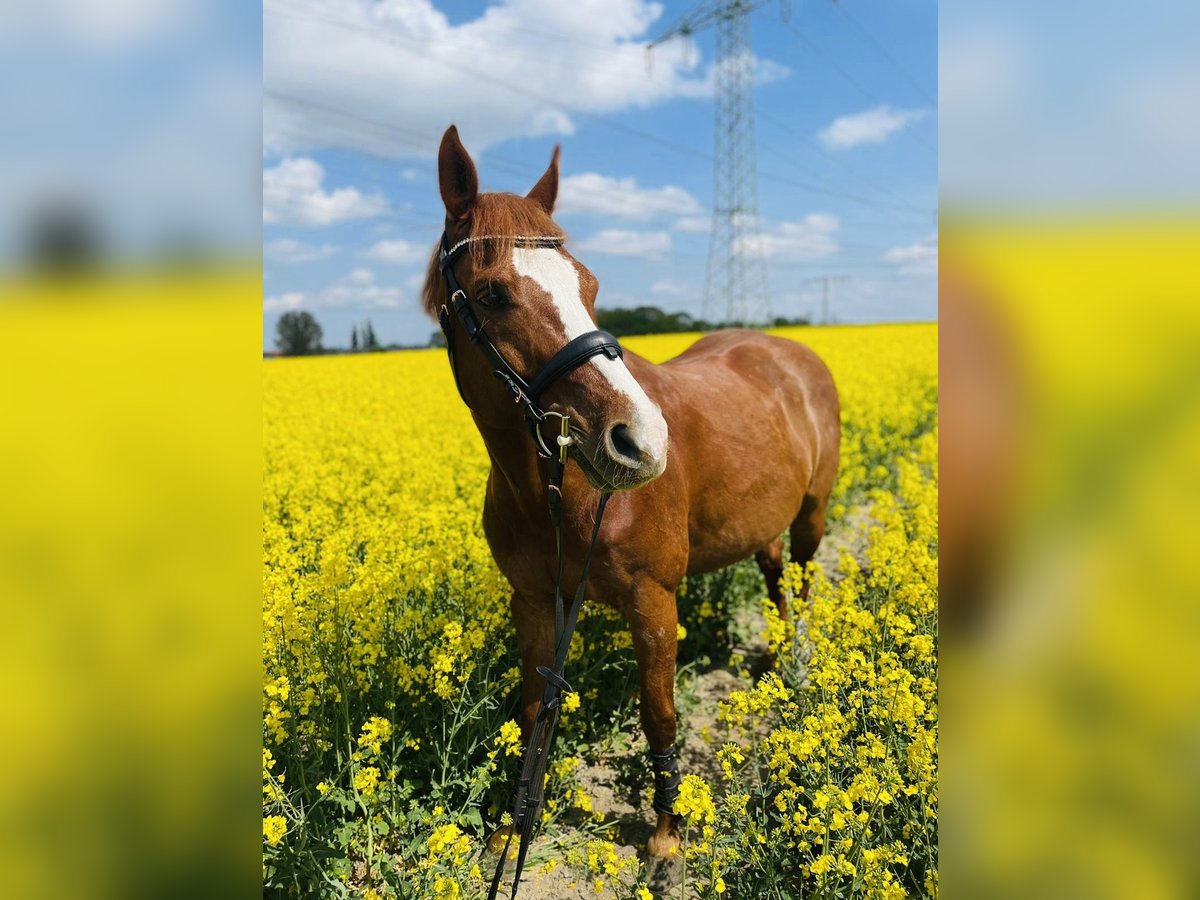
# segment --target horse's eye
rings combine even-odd
[[[503,285],[496,283],[488,282],[475,292],[475,301],[482,307],[490,309],[498,309],[508,306],[510,302],[509,296]]]

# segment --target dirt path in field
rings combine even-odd
[[[638,802],[637,774],[644,769],[644,740],[639,731],[630,747],[604,747],[595,760],[581,767],[578,779],[607,823],[616,824],[617,837],[613,838],[619,857],[646,860],[649,888],[657,898],[695,897],[694,891],[680,888],[684,873],[682,860],[647,860],[645,845],[652,832],[655,816],[649,805],[652,787],[644,789],[645,802]],[[575,845],[581,848],[589,835],[569,827],[560,827],[552,840],[544,836],[534,839],[519,895],[526,900],[608,900],[632,896],[636,865],[619,878],[626,887],[609,884],[598,892],[585,866],[569,864],[564,850]],[[682,772],[701,775],[711,784],[720,785],[721,775],[714,750],[701,736],[707,726],[717,735],[717,704],[735,690],[752,687],[752,680],[716,664],[698,673],[688,688],[696,704],[680,722],[679,747]],[[866,509],[857,506],[825,537],[816,558],[833,578],[843,552],[850,551],[862,564],[871,517]],[[732,633],[754,636],[733,648],[741,653],[750,672],[757,674],[766,668],[767,648],[761,636],[766,626],[761,614],[756,607],[740,613]],[[557,862],[551,872],[541,871],[544,863]]]

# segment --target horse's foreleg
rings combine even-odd
[[[554,610],[545,604],[535,604],[514,592],[510,605],[522,661],[521,701],[519,722],[523,742],[527,743],[545,687],[545,680],[536,671],[538,666],[554,667]]]
[[[539,607],[514,591],[510,605],[522,661],[521,699],[519,717],[523,746],[527,746],[530,734],[545,687],[545,681],[536,671],[538,666],[552,667],[554,662],[554,612],[544,605]],[[493,853],[501,853],[513,825],[499,829],[490,836],[488,846]]]
[[[678,636],[678,620],[674,592],[658,584],[643,584],[637,588],[629,619],[639,672],[640,688],[640,719],[648,742],[655,771],[655,791],[654,806],[657,813],[657,826],[646,847],[650,855],[660,857],[673,856],[680,848],[678,818],[671,810],[678,791],[679,774],[674,755],[677,730],[674,699],[675,671]]]

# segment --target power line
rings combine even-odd
[[[665,148],[679,154],[713,164],[715,160],[714,156],[602,115],[582,110],[568,110],[555,98],[497,78],[493,75],[460,63],[440,59],[440,64],[480,78],[490,84],[552,105],[600,125]],[[823,186],[757,169],[758,177],[809,192],[851,201],[870,207],[908,212],[904,209],[852,193],[833,190]],[[361,33],[372,39],[395,45],[400,44],[414,45],[420,43],[402,35],[381,32],[356,24],[309,13],[284,9],[272,4],[273,12],[293,18],[317,22]],[[740,2],[740,0],[725,0],[725,2]],[[932,215],[931,211],[919,215]]]
[[[802,141],[801,145],[804,149],[818,154],[874,190],[891,197],[903,206],[922,215],[926,215],[931,211],[913,206],[904,198],[889,188],[879,184],[852,166],[843,159],[821,147],[808,136],[802,134],[777,117],[764,112],[761,117],[776,127]]]
[[[432,154],[435,142],[421,133],[362,115],[332,108],[303,98],[288,96],[275,91],[267,91],[266,95],[281,101],[304,105],[341,118],[360,121],[387,135],[404,134],[411,148],[420,148],[420,152]],[[937,215],[935,211],[924,212],[910,205],[897,206],[824,186],[803,182],[773,173],[758,171],[759,176],[804,190],[850,200],[875,208],[922,216]],[[712,163],[712,156],[596,114],[580,113],[582,117],[671,149]],[[322,22],[335,26],[359,31],[374,39],[394,43],[387,35],[349,23],[303,14],[285,12],[285,15]],[[540,170],[533,170],[520,163],[487,152],[481,155],[500,168],[532,177],[542,174]],[[851,262],[844,260],[855,269],[884,269],[895,272],[894,266],[874,261]],[[504,88],[553,103],[558,102],[527,89],[488,78]],[[770,264],[785,267],[805,266],[829,269],[819,261],[775,261]],[[427,213],[421,210],[407,210],[389,214],[389,218],[398,220],[401,215],[415,223]],[[840,244],[838,249],[860,249],[873,253],[882,253],[885,248]],[[455,65],[451,67],[482,77],[489,77],[467,66]],[[438,222],[442,214],[428,213],[430,222]],[[431,225],[424,224],[414,230],[427,230]],[[673,252],[671,256],[688,257],[685,253]],[[883,223],[871,222],[873,226],[880,227]]]
[[[798,39],[816,56],[822,60],[841,78],[870,102],[877,105],[890,106],[889,102],[881,98],[878,94],[866,87],[845,69],[835,58],[828,54],[814,41],[790,24],[785,22],[783,26]],[[934,149],[929,143],[915,134],[907,130],[902,133],[927,149]]]
[[[839,0],[833,0],[834,5],[848,22],[870,43],[874,45],[899,73],[903,75],[923,98],[932,106],[936,107],[937,101],[930,94],[917,80],[892,54],[883,42],[873,36],[848,10]]]

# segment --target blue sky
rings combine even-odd
[[[354,323],[369,319],[383,342],[423,343],[436,327],[419,312],[417,296],[426,258],[440,232],[442,216],[433,155],[444,127],[456,122],[487,190],[527,191],[544,169],[555,142],[563,146],[559,215],[575,253],[601,279],[600,306],[645,304],[701,314],[712,193],[713,111],[710,77],[715,45],[711,31],[657,49],[649,66],[644,47],[696,4],[609,0],[566,4],[549,0],[430,4],[427,0],[266,0],[264,30],[264,347],[272,347],[276,318],[287,309],[309,309],[324,326],[326,346],[346,346]],[[832,314],[842,322],[933,320],[937,314],[937,8],[933,0],[794,2],[786,23],[776,2],[751,15],[756,71],[758,191],[773,314],[793,316],[819,312],[821,276],[835,276]]]

